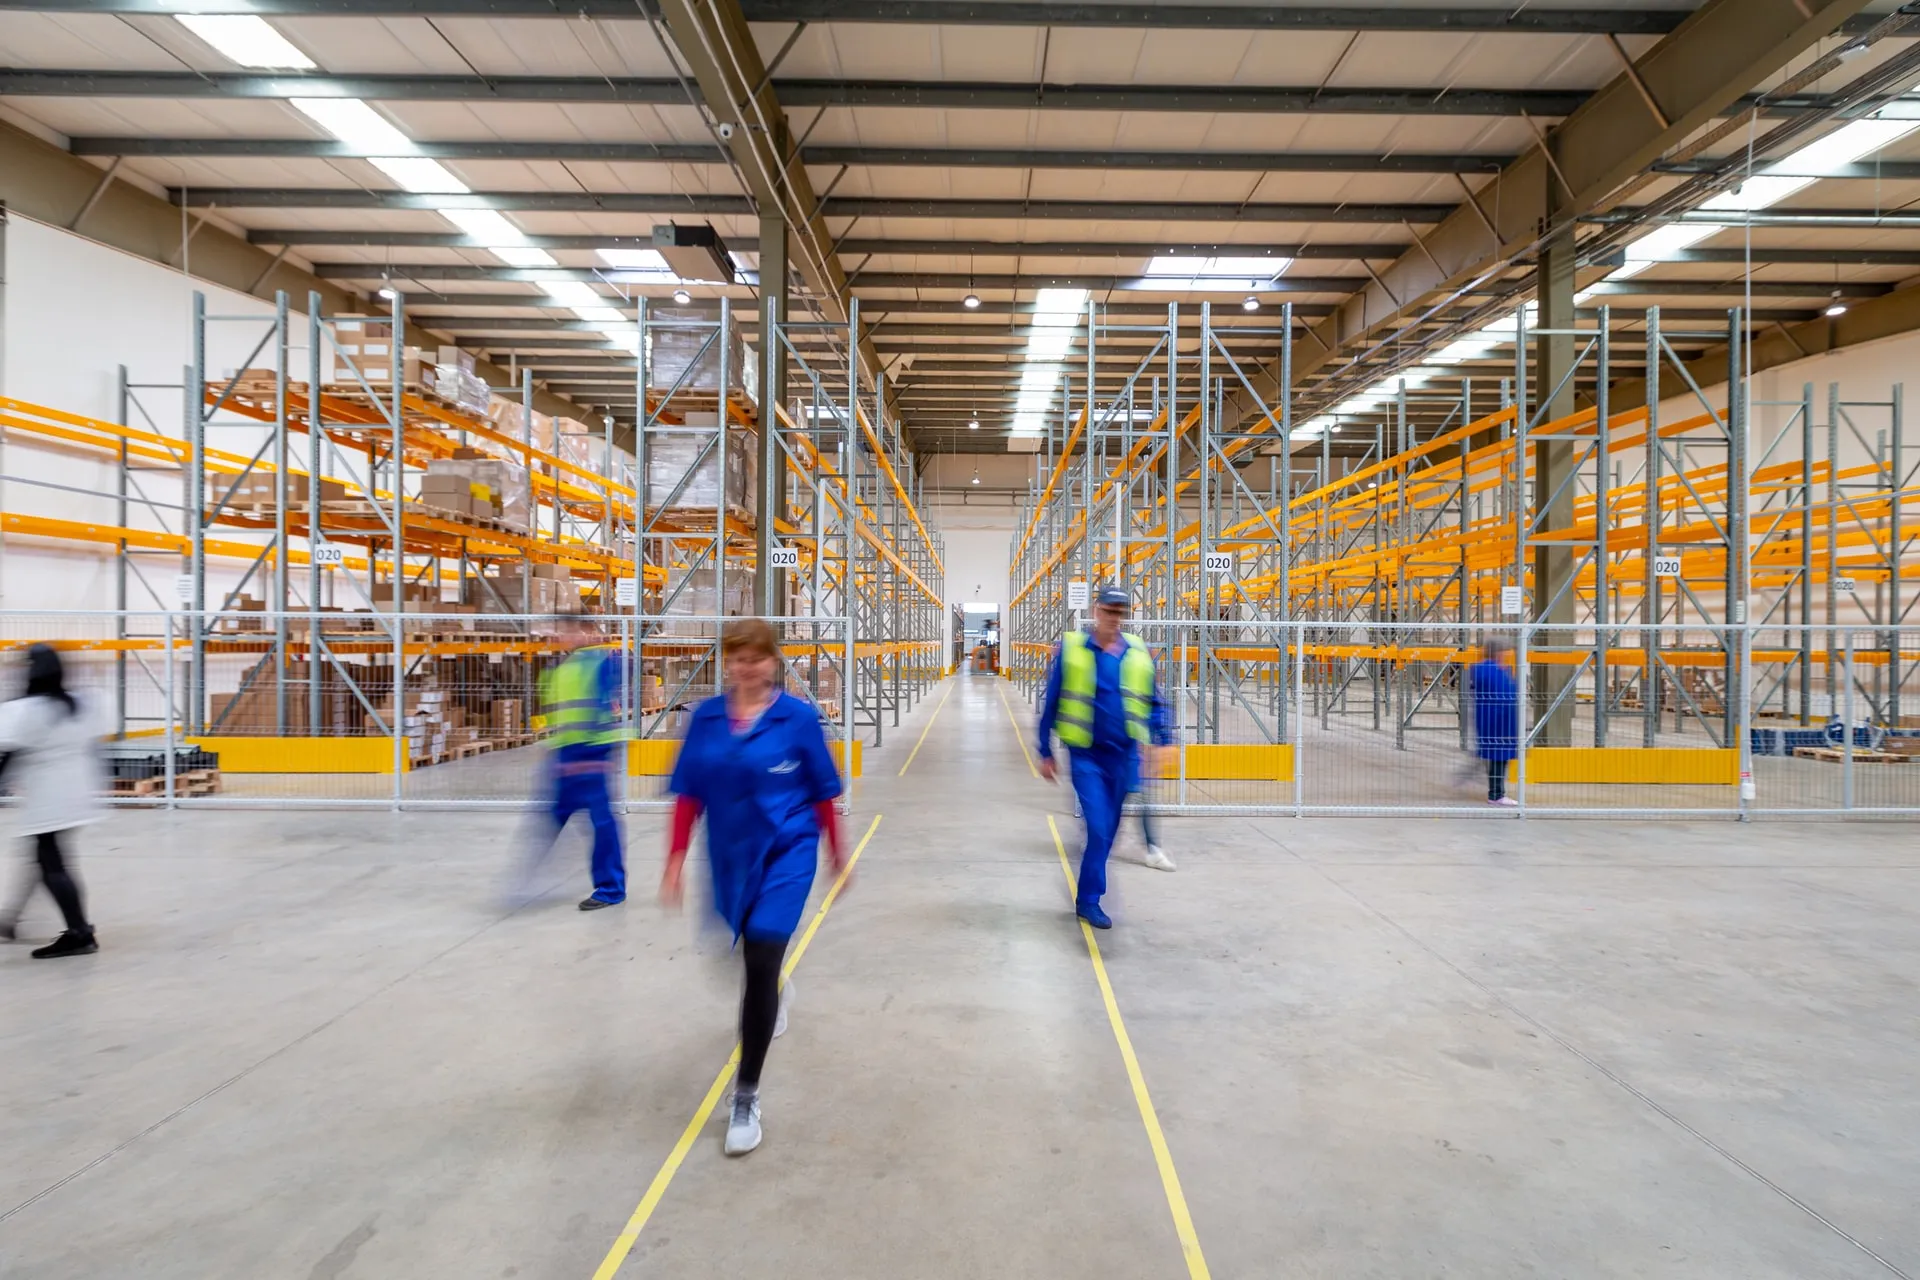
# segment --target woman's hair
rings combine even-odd
[[[30,646],[27,652],[27,669],[23,697],[50,697],[64,704],[69,715],[76,714],[75,700],[65,688],[63,664],[57,651],[45,643],[37,643]]]
[[[780,655],[778,638],[772,625],[763,619],[745,618],[728,622],[722,631],[721,646],[723,656],[741,650],[749,650],[777,660]]]

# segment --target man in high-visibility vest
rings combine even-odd
[[[1142,753],[1172,744],[1165,705],[1157,693],[1154,662],[1142,639],[1122,631],[1131,603],[1124,589],[1108,586],[1097,594],[1092,627],[1068,633],[1054,653],[1038,726],[1039,770],[1049,782],[1058,779],[1051,740],[1056,733],[1069,752],[1070,775],[1085,823],[1085,844],[1077,880],[1076,913],[1094,928],[1110,929],[1112,921],[1099,903],[1106,889],[1106,865],[1120,822],[1126,795],[1138,785]]]
[[[620,717],[620,670],[616,652],[598,643],[597,632],[581,618],[563,619],[557,637],[568,656],[542,673],[539,686],[541,709],[535,728],[545,730],[549,781],[549,824],[545,839],[549,848],[575,814],[584,811],[590,820],[593,837],[591,859],[593,893],[578,905],[585,912],[623,903],[626,893],[621,831],[611,807],[610,771],[620,761],[619,746],[626,736]]]

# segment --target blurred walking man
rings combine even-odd
[[[1076,914],[1095,928],[1110,929],[1112,921],[1100,904],[1106,889],[1106,866],[1120,823],[1126,795],[1139,783],[1143,750],[1171,745],[1166,708],[1158,693],[1153,660],[1141,638],[1121,631],[1130,611],[1130,597],[1119,587],[1106,587],[1097,594],[1092,627],[1068,633],[1054,652],[1038,727],[1039,769],[1048,781],[1058,780],[1052,742],[1055,733],[1068,750],[1071,779],[1085,823],[1085,844],[1077,880]]]
[[[599,644],[596,630],[582,619],[570,618],[561,621],[558,640],[569,651],[566,657],[543,673],[540,681],[541,723],[549,733],[546,745],[549,801],[546,843],[550,847],[576,813],[586,812],[592,828],[591,872],[594,892],[578,904],[581,911],[597,910],[626,900],[625,873],[620,827],[611,809],[610,771],[621,761],[618,749],[624,739],[619,710],[620,671],[615,651]]]

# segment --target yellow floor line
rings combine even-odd
[[[1082,920],[1081,926],[1112,1029],[1122,1055],[1135,1100],[1148,1137],[1191,1280],[1210,1280],[1210,1273],[1195,1230],[1174,1163],[1118,1006],[1092,927]],[[1047,820],[1070,893],[1077,894],[1077,885],[1056,822],[1051,814]]]
[[[594,1280],[611,1280],[618,1272],[724,1094],[727,1084],[738,1065],[742,1049],[737,1044],[623,1229],[594,1274]],[[838,896],[883,817],[878,813],[836,879],[782,970],[783,980],[791,975]]]
[[[904,776],[919,751],[952,690],[953,685],[949,684],[940,701],[937,705],[914,748],[900,770],[897,776]]]
[[[1036,778],[1040,776],[1031,754],[1027,747],[1025,736],[1010,704],[1005,697],[1003,688],[999,694],[1015,733],[1016,739],[1020,745],[1031,774]]]

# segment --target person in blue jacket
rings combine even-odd
[[[1505,794],[1507,766],[1516,756],[1519,736],[1518,690],[1511,664],[1511,648],[1505,640],[1492,637],[1485,642],[1482,659],[1470,668],[1470,690],[1473,702],[1478,755],[1486,764],[1489,805],[1514,808],[1519,802]]]
[[[695,708],[669,783],[676,802],[661,892],[662,903],[676,909],[684,900],[684,862],[695,822],[705,813],[714,908],[730,928],[744,958],[745,982],[740,1018],[740,1060],[724,1151],[735,1156],[754,1150],[761,1141],[759,1085],[770,1042],[783,1031],[793,986],[781,983],[781,967],[812,888],[821,836],[826,835],[832,866],[845,883],[845,863],[834,805],[843,785],[814,707],[780,688],[780,651],[773,627],[762,619],[744,619],[728,623],[721,638],[726,690]]]
[[[1095,928],[1110,929],[1112,921],[1100,904],[1106,889],[1106,865],[1120,824],[1125,797],[1139,785],[1142,750],[1172,744],[1166,707],[1158,692],[1153,661],[1142,639],[1121,630],[1130,612],[1130,600],[1123,588],[1106,587],[1097,594],[1093,624],[1083,631],[1070,632],[1054,650],[1038,725],[1039,771],[1050,783],[1058,778],[1052,743],[1056,730],[1069,752],[1070,775],[1085,824],[1085,843],[1077,879],[1076,914]]]

